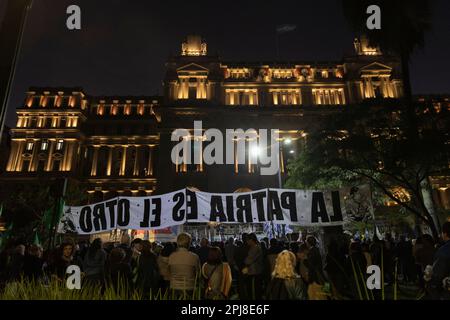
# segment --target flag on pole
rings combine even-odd
[[[384,237],[379,230],[378,226],[375,227],[376,230],[376,234],[377,238],[381,240],[385,238]]]
[[[42,220],[43,225],[48,229],[51,229],[53,223],[53,219],[55,212],[55,207],[53,206],[46,211],[45,210]],[[55,222],[57,226],[63,214],[65,202],[61,197],[57,202],[56,207],[56,216]]]
[[[39,232],[35,231],[33,242],[34,245],[41,245],[40,240],[38,234],[38,233]]]
[[[277,33],[281,33],[280,34],[289,32],[294,31],[297,27],[296,25],[290,24],[284,24],[276,27],[276,29]]]
[[[285,228],[285,233],[287,234],[292,233],[295,231],[289,226],[291,225],[286,225]]]
[[[272,239],[273,237],[273,232],[272,227],[270,222],[265,222],[263,226],[263,231],[269,239]]]
[[[13,222],[11,222],[7,228],[5,232],[3,232],[0,236],[0,247],[1,249],[4,242],[4,241],[8,240],[11,234],[11,232],[13,228]]]

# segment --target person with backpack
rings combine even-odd
[[[223,300],[228,298],[232,282],[232,278],[231,269],[228,263],[222,261],[222,250],[218,247],[211,247],[208,254],[207,261],[203,264],[201,272],[203,277],[205,280],[205,299],[210,300]]]

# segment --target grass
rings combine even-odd
[[[52,280],[47,284],[39,282],[24,280],[7,283],[4,288],[0,288],[0,300],[171,300],[170,298],[178,300],[200,300],[202,297],[202,289],[197,280],[195,289],[191,296],[186,292],[176,297],[173,290],[167,289],[164,290],[160,288],[155,292],[150,291],[148,295],[140,290],[130,290],[123,282],[119,282],[117,288],[107,285],[103,287],[96,285],[83,285],[80,290],[71,290],[66,287],[65,283],[57,280]]]

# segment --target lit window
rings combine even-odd
[[[126,115],[130,115],[131,113],[131,105],[130,103],[126,103],[124,106],[124,114]]]
[[[139,115],[143,115],[144,113],[144,104],[142,103],[141,102],[138,106],[138,113]]]
[[[47,140],[43,140],[41,144],[41,151],[46,151],[48,148],[48,142]]]
[[[103,115],[104,113],[104,104],[99,104],[97,108],[97,115]]]
[[[56,151],[57,150],[59,151],[63,149],[64,141],[65,140],[58,140],[56,147]]]
[[[26,146],[26,149],[27,151],[31,151],[33,148],[34,143],[32,142],[28,142]]]
[[[75,97],[76,96],[70,96],[69,99],[69,107],[75,107],[76,102]]]
[[[116,104],[112,104],[114,105],[111,105],[111,115],[117,115],[118,111],[118,106]]]

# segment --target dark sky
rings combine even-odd
[[[353,36],[343,16],[339,0],[288,1],[284,0],[238,0],[222,1],[216,0],[166,1],[154,0],[35,0],[27,27],[8,114],[7,125],[14,126],[15,116],[14,109],[23,102],[25,92],[29,86],[81,86],[89,95],[150,95],[162,92],[161,87],[164,71],[164,62],[170,54],[179,52],[181,43],[187,34],[198,33],[206,39],[210,53],[218,52],[223,59],[243,61],[274,60],[276,55],[275,42],[275,27],[280,24],[297,24],[297,29],[290,33],[282,35],[280,39],[280,57],[285,60],[340,60],[345,52],[351,52]],[[412,83],[414,93],[450,93],[450,68],[448,60],[450,56],[450,0],[434,0],[433,30],[426,36],[426,47],[416,52],[412,60]],[[69,31],[66,27],[66,7],[72,4],[78,4],[82,10],[82,31]]]

